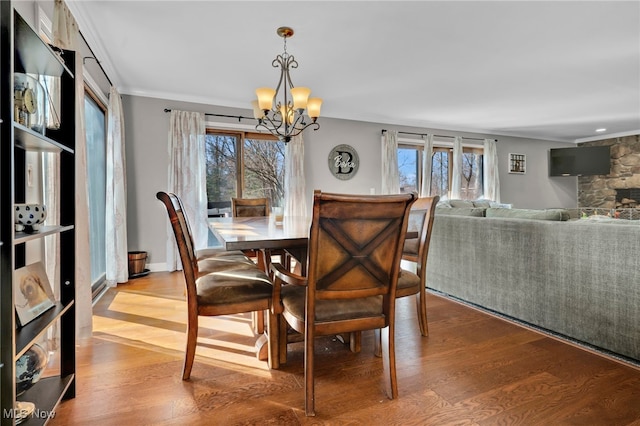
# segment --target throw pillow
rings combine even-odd
[[[449,204],[454,208],[472,208],[475,206],[474,205],[473,201],[467,200],[459,200],[455,199],[457,200],[449,200]]]

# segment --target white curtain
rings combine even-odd
[[[462,137],[457,136],[454,138],[453,155],[452,182],[450,194],[450,199],[461,199],[462,162],[463,151],[462,144]]]
[[[382,137],[382,171],[381,194],[396,194],[400,193],[398,157],[398,150],[397,131],[386,130]]]
[[[190,223],[196,250],[206,248],[208,235],[207,218],[206,173],[205,160],[205,121],[203,113],[172,110],[170,118],[169,145],[168,192],[172,192],[181,198],[184,205],[185,213]],[[172,230],[167,220],[167,266],[169,271],[180,270],[181,266],[178,250]]]
[[[114,86],[110,90],[108,109],[106,160],[106,204],[105,223],[106,231],[105,235],[106,255],[106,279],[107,285],[111,286],[128,281],[128,258],[127,235],[126,173],[124,127],[124,120],[120,95]]]
[[[89,219],[86,148],[84,106],[84,90],[82,57],[78,53],[76,57],[74,74],[76,86],[76,101],[75,105],[76,115],[76,139],[75,144],[76,178],[75,232],[76,242],[76,281],[75,285],[76,295],[75,299],[76,313],[76,336],[78,340],[90,338],[92,333],[92,315],[91,268],[89,238]],[[54,7],[54,22],[53,35],[55,45],[62,48],[79,52],[79,33],[77,23],[65,4],[62,0],[55,0]]]
[[[433,147],[433,134],[422,135],[424,142],[423,156],[422,169],[422,179],[421,186],[420,197],[427,197],[431,196],[431,179],[432,169]]]
[[[304,141],[301,134],[292,138],[290,142],[286,144],[285,151],[285,167],[284,185],[285,189],[284,202],[284,216],[308,216],[304,170]]]
[[[484,139],[484,151],[483,156],[484,160],[483,169],[484,193],[483,198],[492,200],[500,204],[500,191],[499,174],[496,141],[492,139]]]

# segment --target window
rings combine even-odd
[[[258,198],[265,197],[269,199],[271,206],[282,206],[284,198],[284,143],[269,135],[247,132],[236,132],[208,129],[205,141],[207,188],[207,197],[210,208],[221,208],[230,207],[231,197],[248,198]]]
[[[89,207],[89,235],[92,291],[94,296],[100,292],[104,285],[106,270],[106,248],[105,225],[106,193],[106,107],[89,91],[85,91],[85,111],[87,154],[87,170],[92,171],[87,176]]]
[[[409,192],[413,191],[420,192],[422,179],[422,168],[423,150],[422,146],[407,144],[399,144],[398,151],[398,158],[401,192]],[[483,161],[483,152],[482,148],[463,147],[462,183],[461,194],[461,199],[479,199],[483,193],[483,171],[482,167]],[[431,194],[448,198],[451,185],[451,179],[453,155],[451,147],[434,147],[432,159]]]

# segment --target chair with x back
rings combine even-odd
[[[155,195],[166,207],[180,255],[186,287],[188,316],[187,341],[182,379],[189,379],[194,362],[198,332],[198,317],[236,314],[240,313],[269,310],[271,304],[272,288],[270,278],[252,262],[233,254],[208,257],[199,261],[196,254],[190,229],[179,198],[174,194],[159,192]],[[207,262],[206,268],[202,268],[202,262]]]
[[[316,336],[380,329],[384,344],[383,355],[384,374],[388,398],[395,398],[397,394],[394,335],[395,295],[400,268],[400,261],[411,205],[416,198],[415,194],[365,196],[321,193],[315,190],[308,249],[307,277],[295,275],[278,264],[271,265],[274,282],[273,308],[269,320],[271,326],[280,331],[271,337],[278,342],[278,349],[286,353],[286,323],[305,336],[305,411],[307,416],[315,416],[314,397],[314,345]],[[280,363],[279,353],[276,365]]]
[[[416,239],[409,239],[405,241],[403,250],[402,259],[416,263],[416,274],[403,268],[398,281],[396,297],[403,297],[415,294],[419,326],[422,335],[427,337],[428,333],[426,303],[426,272],[428,255],[436,206],[439,200],[439,196],[419,198],[413,205],[410,212],[409,229],[417,230],[419,235]]]

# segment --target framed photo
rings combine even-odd
[[[525,154],[509,153],[509,173],[520,174],[525,174],[526,170],[526,158]]]
[[[54,298],[50,284],[44,266],[42,262],[37,262],[18,269],[14,274],[14,296],[16,311],[20,325],[23,326],[54,306]]]

